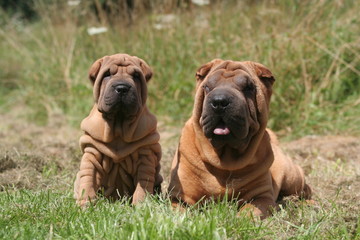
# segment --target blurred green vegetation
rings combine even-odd
[[[108,9],[94,5],[105,1],[81,1],[79,5],[69,6],[67,1],[33,1],[33,8],[38,17],[29,22],[18,17],[4,7],[0,11],[0,112],[18,111],[19,115],[39,124],[45,124],[58,114],[64,114],[70,125],[77,126],[90,110],[92,103],[91,86],[87,78],[87,71],[94,61],[103,56],[122,52],[142,58],[154,69],[154,76],[149,85],[148,105],[163,123],[181,126],[191,113],[195,81],[194,75],[198,67],[214,58],[256,61],[268,66],[276,76],[269,125],[281,135],[292,138],[310,134],[360,134],[360,20],[358,16],[360,5],[353,1],[221,1],[205,7],[191,6],[185,1],[168,1],[154,2],[149,12],[146,5],[135,6],[129,15],[128,8]],[[109,31],[96,35],[88,35],[88,27],[106,27]]]

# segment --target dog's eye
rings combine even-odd
[[[133,78],[138,80],[139,78],[140,80],[140,73],[136,71],[132,74],[133,76]]]
[[[254,92],[255,88],[256,87],[252,84],[248,84],[243,90],[243,91],[248,92]]]
[[[110,77],[111,76],[110,69],[108,70],[105,72],[104,71],[103,78],[108,77]]]
[[[206,85],[203,85],[203,90],[204,88],[205,93],[209,93],[210,92],[210,88]]]

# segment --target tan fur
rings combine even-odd
[[[200,68],[196,75],[198,81],[197,83],[194,108],[192,116],[186,123],[182,131],[179,146],[172,164],[169,191],[173,202],[183,202],[191,205],[210,198],[221,199],[228,195],[228,199],[236,198],[240,204],[247,203],[242,209],[252,209],[255,214],[264,217],[269,216],[271,208],[277,208],[276,199],[281,195],[299,195],[309,198],[311,194],[311,190],[305,183],[303,171],[288,158],[284,154],[279,147],[274,133],[266,128],[271,90],[274,79],[270,71],[260,64],[252,62],[238,62],[216,59]],[[238,70],[246,71],[256,83],[256,105],[259,128],[245,148],[232,148],[226,145],[216,150],[205,136],[200,121],[204,98],[204,91],[201,87],[208,81],[207,77],[213,72],[222,68],[227,70],[222,76],[232,74],[236,75]],[[220,78],[218,83],[226,80]]]
[[[144,198],[146,193],[153,193],[155,188],[160,186],[162,179],[159,173],[160,168],[161,148],[158,142],[160,137],[157,131],[157,121],[154,115],[151,114],[145,104],[147,95],[146,84],[152,74],[151,70],[143,60],[124,54],[118,54],[110,56],[106,56],[96,61],[91,68],[89,72],[89,76],[94,85],[94,93],[95,103],[88,117],[83,120],[81,124],[81,128],[85,133],[80,139],[80,145],[84,154],[81,160],[79,172],[77,174],[74,186],[75,197],[80,205],[84,205],[88,201],[95,198],[98,191],[102,191],[105,196],[115,198],[122,196],[133,196],[132,203],[136,203]],[[138,114],[134,118],[121,122],[117,119],[104,119],[102,115],[99,111],[97,102],[101,91],[102,74],[109,70],[120,74],[129,70],[131,68],[135,68],[143,73],[144,77],[140,78],[142,86],[140,95],[143,102]]]

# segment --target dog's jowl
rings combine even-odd
[[[81,128],[85,133],[80,139],[80,144],[83,154],[80,165],[80,169],[77,174],[74,186],[75,197],[79,205],[83,205],[96,197],[99,192],[108,197],[116,199],[122,196],[132,197],[132,202],[136,203],[144,198],[146,193],[154,193],[155,189],[160,189],[162,178],[159,173],[160,168],[161,148],[158,142],[160,137],[157,131],[157,120],[149,111],[146,105],[147,93],[147,83],[153,75],[150,68],[142,59],[124,54],[116,54],[98,59],[91,67],[89,71],[89,77],[93,85],[94,105],[89,115],[81,122]]]
[[[237,200],[242,209],[250,209],[255,214],[263,218],[269,215],[272,209],[277,209],[276,201],[280,196],[291,195],[298,195],[299,197],[310,198],[311,194],[311,189],[305,182],[302,169],[291,161],[281,150],[274,134],[266,127],[269,114],[269,104],[275,79],[271,71],[259,63],[230,61],[216,59],[199,68],[196,74],[197,81],[194,107],[192,115],[183,128],[178,149],[173,160],[169,190],[174,205],[181,202],[191,205],[210,198],[221,199],[225,197]]]

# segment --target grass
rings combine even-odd
[[[294,142],[287,148],[287,152],[295,162],[301,164],[306,174],[306,180],[313,187],[315,204],[309,204],[290,197],[281,201],[281,210],[264,221],[255,220],[245,215],[236,216],[238,210],[235,202],[208,202],[205,206],[189,208],[183,213],[172,210],[168,198],[163,196],[149,197],[140,205],[132,207],[127,199],[111,203],[101,198],[96,205],[84,210],[77,207],[72,196],[72,186],[81,155],[77,145],[76,130],[61,127],[58,132],[50,128],[34,126],[16,119],[11,121],[8,129],[3,136],[7,136],[6,141],[0,139],[0,153],[5,153],[5,157],[0,156],[0,239],[209,239],[356,239],[360,239],[359,211],[360,187],[359,177],[360,170],[358,153],[360,149],[358,138],[349,139],[345,137],[329,140],[325,137],[315,142],[311,138]],[[162,174],[165,178],[164,190],[168,182],[169,170],[176,142],[172,148],[168,143],[162,159]],[[32,131],[21,136],[14,133],[22,132],[25,125]]]
[[[91,206],[85,211],[76,206],[72,198],[72,193],[67,193],[52,191],[35,192],[26,190],[21,190],[14,192],[7,192],[0,195],[1,216],[0,225],[0,238],[5,239],[138,239],[348,239],[360,237],[358,228],[348,226],[342,218],[345,213],[337,204],[333,203],[333,208],[330,212],[321,206],[316,210],[301,202],[291,204],[273,216],[263,221],[256,220],[244,215],[236,217],[237,209],[235,203],[219,202],[210,202],[203,207],[187,209],[184,213],[172,210],[169,201],[161,197],[149,197],[141,205],[133,206],[126,199],[115,203],[110,203],[104,199],[100,199],[96,206]]]
[[[119,52],[124,52],[144,58],[154,70],[154,77],[149,87],[149,106],[159,119],[167,124],[181,124],[189,117],[193,103],[193,95],[195,82],[194,75],[198,67],[214,58],[257,61],[266,65],[271,69],[276,77],[276,82],[269,125],[281,134],[293,138],[310,134],[347,133],[360,134],[359,80],[360,66],[359,48],[360,38],[355,32],[360,32],[360,23],[358,18],[359,6],[351,1],[312,1],[308,3],[280,1],[273,3],[265,1],[251,4],[245,1],[237,3],[225,2],[214,7],[194,8],[190,11],[175,12],[175,20],[160,30],[154,28],[154,24],[159,22],[159,14],[153,13],[142,16],[135,20],[133,25],[126,26],[119,20],[111,24],[100,24],[85,6],[70,7],[60,3],[48,4],[37,0],[36,9],[40,19],[31,23],[16,21],[4,13],[1,19],[3,23],[0,29],[1,85],[0,105],[3,110],[8,111],[15,104],[24,104],[28,109],[23,115],[29,119],[43,125],[48,123],[56,112],[65,115],[68,123],[76,127],[88,112],[92,103],[91,87],[87,78],[87,70],[97,58]],[[89,36],[86,31],[87,27],[105,25],[109,31],[103,34]]]
[[[130,205],[126,199],[112,204],[101,198],[97,205],[84,211],[77,207],[72,198],[71,187],[81,154],[78,149],[79,123],[88,113],[92,104],[92,90],[87,75],[88,69],[97,58],[119,52],[124,52],[141,57],[149,63],[155,74],[149,85],[148,105],[157,116],[163,129],[173,124],[178,131],[190,114],[192,108],[196,69],[213,58],[256,61],[267,65],[276,77],[269,124],[282,138],[293,139],[307,135],[360,135],[360,35],[359,4],[353,1],[223,1],[214,6],[184,10],[174,10],[175,20],[161,29],[154,28],[163,12],[172,11],[165,5],[148,13],[138,11],[132,25],[124,24],[120,16],[98,20],[85,1],[75,7],[66,6],[66,1],[53,1],[49,3],[39,0],[34,2],[38,17],[30,22],[18,19],[0,9],[0,112],[0,122],[0,178],[1,182],[0,203],[0,239],[263,239],[360,239],[359,190],[358,143],[353,139],[345,148],[340,144],[330,146],[319,152],[299,152],[297,162],[307,169],[307,178],[314,188],[316,205],[290,200],[284,202],[283,209],[264,221],[258,221],[246,216],[236,217],[237,208],[233,202],[210,202],[204,207],[188,209],[185,213],[173,212],[167,199],[162,196],[147,198],[145,202],[135,207]],[[164,139],[163,174],[166,179],[176,144]],[[109,31],[98,35],[88,35],[87,27],[105,26]]]

